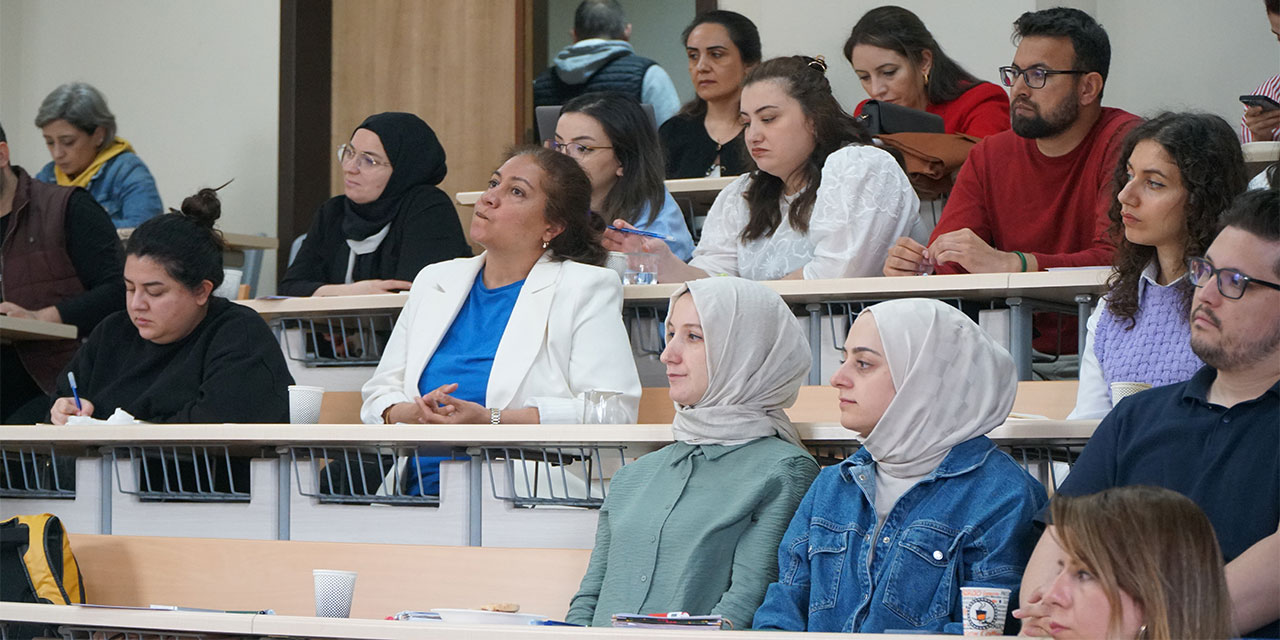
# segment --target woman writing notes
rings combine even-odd
[[[650,120],[636,100],[617,92],[595,92],[574,98],[563,106],[551,147],[576,159],[592,182],[591,210],[605,220],[622,219],[640,229],[664,238],[672,251],[682,259],[687,259],[693,252],[693,241],[681,211],[663,183],[660,149]],[[605,247],[612,250],[625,249],[606,241]]]
[[[181,212],[160,215],[141,224],[127,240],[125,266],[126,310],[104,318],[68,366],[79,387],[74,390],[66,374],[58,377],[57,397],[50,414],[54,424],[64,424],[71,415],[107,418],[119,407],[142,421],[168,423],[289,423],[288,386],[293,382],[276,339],[258,313],[211,294],[223,280],[222,241],[212,226],[220,214],[220,204],[213,189],[204,189],[183,201]]]
[[[714,10],[698,15],[682,34],[689,65],[689,74],[695,89],[695,98],[661,126],[659,134],[664,152],[667,178],[696,178],[741,175],[753,167],[743,139],[739,103],[742,80],[746,73],[761,61],[761,42],[756,26],[746,17],[732,11]]]
[[[819,468],[801,445],[795,428],[784,412],[795,400],[809,368],[808,348],[794,315],[778,295],[762,285],[737,278],[711,278],[688,283],[672,295],[666,324],[667,344],[661,358],[666,367],[676,414],[672,427],[677,442],[623,467],[614,477],[601,512],[589,567],[571,604],[567,621],[607,627],[614,613],[685,611],[695,615],[720,614],[738,629],[747,628],[768,584],[776,578],[774,552],[797,505]]]
[[[597,390],[621,392],[622,422],[634,422],[641,389],[621,315],[622,285],[614,272],[600,267],[607,255],[589,218],[591,183],[575,160],[546,148],[532,147],[516,150],[494,174],[475,208],[470,238],[487,249],[481,256],[433,264],[420,271],[373,377],[363,387],[362,419],[366,423],[496,424],[503,423],[577,423],[582,420],[584,391]]]
[[[447,173],[445,152],[429,125],[413,114],[391,112],[369,116],[353,133],[350,140],[339,147],[338,158],[343,171],[344,194],[330,199],[321,206],[296,256],[280,282],[279,291],[283,295],[318,296],[384,293],[409,288],[409,283],[425,265],[471,255],[450,197],[437,187]]]
[[[719,193],[708,215],[698,247],[687,265],[660,240],[638,238],[616,231],[605,231],[605,238],[630,252],[643,251],[656,254],[658,279],[663,282],[679,282],[723,273],[755,280],[836,278],[878,275],[885,255],[899,233],[919,238],[927,235],[917,213],[919,202],[905,174],[889,154],[869,144],[864,129],[833,99],[822,60],[795,56],[767,60],[748,73],[742,90],[740,112],[746,122],[745,141],[759,169],[732,182]],[[614,226],[630,226],[623,220],[614,220]]]
[[[1010,129],[1009,96],[1001,87],[978,79],[945,54],[925,25],[914,13],[897,6],[882,6],[867,12],[853,28],[844,48],[844,52],[870,99],[929,112],[942,117],[946,133],[960,133],[981,137]],[[865,101],[857,106],[855,113],[860,114]]]

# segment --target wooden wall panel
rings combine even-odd
[[[386,110],[415,112],[433,127],[446,150],[449,172],[441,186],[448,194],[482,188],[505,148],[521,139],[529,116],[523,114],[531,79],[525,53],[529,0],[333,0],[332,149],[348,139],[353,129],[368,115]],[[331,176],[332,193],[342,193],[341,170],[334,161]],[[465,232],[469,229],[471,207],[458,207]]]

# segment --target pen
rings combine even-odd
[[[666,236],[656,233],[637,229],[616,227],[612,225],[607,225],[608,229],[642,236],[660,239],[667,241],[674,241],[674,237]]]
[[[77,409],[77,411],[82,410],[82,405],[78,395],[78,392],[75,377],[73,372],[68,372],[68,379]]]

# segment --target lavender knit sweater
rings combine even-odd
[[[1140,283],[1139,308],[1133,329],[1129,329],[1129,321],[1117,317],[1107,308],[1100,313],[1094,340],[1095,353],[1109,391],[1111,382],[1145,382],[1157,387],[1187,380],[1204,364],[1191,350],[1189,343],[1189,323],[1183,302],[1184,290],[1190,286],[1185,277],[1165,287],[1143,279]]]

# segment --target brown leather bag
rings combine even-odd
[[[950,192],[956,172],[964,162],[970,150],[981,138],[964,134],[912,133],[883,134],[877,137],[884,145],[897,151],[903,159],[906,172],[921,199],[935,199]]]

